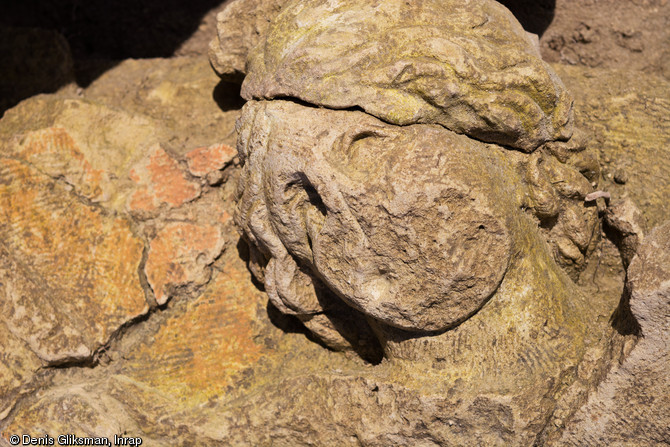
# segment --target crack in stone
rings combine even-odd
[[[61,186],[78,201],[84,205],[99,210],[104,216],[122,218],[127,216],[121,214],[114,209],[105,207],[101,202],[96,202],[85,196],[80,193],[76,185],[68,181],[63,174],[53,175],[45,171],[33,163],[19,157],[8,155],[4,155],[0,157],[5,158],[19,163],[35,170],[41,174],[53,180]]]

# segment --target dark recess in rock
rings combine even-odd
[[[176,0],[159,1],[155,0],[84,1],[78,0],[29,0],[20,2],[3,1],[0,5],[0,29],[21,28],[48,30],[62,35],[69,45],[74,61],[74,73],[77,83],[82,87],[87,87],[102,74],[117,65],[118,61],[131,58],[135,59],[142,58],[171,57],[198,29],[204,16],[210,11],[219,9],[224,0],[195,0],[187,2]],[[35,81],[32,87],[18,89],[8,92],[1,90],[0,115],[20,101],[35,94],[53,92],[71,81],[60,76],[46,85]],[[17,56],[0,46],[0,59],[5,67],[2,71],[25,65]],[[31,73],[26,73],[28,80],[32,74],[39,75],[37,67],[29,67]],[[3,33],[3,43],[10,41]]]
[[[506,6],[520,22],[526,31],[536,34],[541,37],[553,20],[556,0],[499,0],[499,2]]]

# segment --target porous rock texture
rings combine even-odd
[[[603,69],[589,69],[555,64],[556,70],[575,97],[579,99],[575,114],[576,125],[592,135],[590,145],[597,153],[602,167],[604,183],[600,188],[611,192],[613,199],[629,198],[641,211],[650,228],[660,225],[670,216],[670,178],[667,174],[670,170],[670,120],[666,119],[670,112],[669,81],[657,75],[643,76],[643,83],[638,72],[625,70]]]
[[[370,114],[393,124],[436,123],[449,129],[481,140],[515,147],[530,152],[546,141],[568,139],[572,133],[572,100],[554,71],[542,60],[533,42],[509,11],[494,0],[479,0],[466,3],[456,1],[394,2],[313,0],[288,2],[272,22],[265,39],[253,48],[248,57],[247,75],[242,86],[242,96],[248,99],[256,98],[295,97],[312,104],[337,109],[360,107]]]
[[[306,337],[299,324],[282,316],[253,284],[243,259],[249,258],[242,246],[236,251],[237,232],[231,225],[235,183],[240,170],[230,166],[223,169],[223,183],[214,189],[200,176],[201,196],[176,208],[163,207],[154,218],[127,208],[127,193],[121,200],[97,203],[129,218],[146,247],[163,230],[162,212],[191,224],[222,225],[225,251],[213,264],[210,280],[203,287],[173,287],[167,304],[121,330],[97,355],[92,368],[47,368],[23,340],[2,337],[4,377],[15,392],[3,393],[10,408],[2,414],[1,430],[5,439],[13,433],[103,435],[122,433],[143,437],[145,445],[418,445],[529,445],[561,430],[569,416],[586,399],[586,394],[620,355],[621,344],[608,321],[619,300],[618,294],[590,293],[588,301],[552,263],[532,216],[519,217],[535,240],[530,242],[532,257],[515,264],[513,257],[495,301],[489,300],[475,316],[437,340],[400,333],[387,327],[386,360],[374,365],[356,355],[329,351]],[[133,101],[104,106],[87,92],[74,102],[95,106],[106,113],[122,105],[128,115],[152,122],[148,116],[162,112],[149,100],[144,111],[136,101],[167,79],[183,75],[187,64],[200,74],[194,61],[153,61],[154,70],[141,74],[157,82],[133,82],[135,60],[106,75],[111,88],[124,79],[137,90],[125,96]],[[39,114],[58,109],[68,98],[52,96],[31,99],[2,119],[3,136],[22,135],[27,131],[8,125],[34,123],[35,131],[52,125]],[[217,141],[170,146],[167,141],[187,141],[184,135],[170,137],[157,125],[137,155],[137,162],[159,142],[181,167],[180,177],[196,181],[186,174],[190,152],[202,153]],[[210,98],[215,81],[190,90],[182,102],[179,96],[164,104],[167,111],[193,113],[194,91]],[[523,158],[524,154],[473,142],[466,145],[489,148],[484,159],[504,160],[508,156]],[[132,163],[109,182],[124,182],[121,191],[133,192]],[[130,120],[118,123],[118,136],[143,134]],[[89,109],[76,120],[82,128],[95,129],[96,115]],[[53,181],[71,180],[73,191],[89,191],[74,181],[85,176],[70,174]],[[36,118],[32,121],[18,119],[20,109]],[[447,131],[436,126],[428,126],[427,133]],[[197,125],[209,127],[205,112]],[[77,128],[71,123],[64,127],[72,134]],[[3,155],[11,147],[3,139]],[[300,106],[287,102],[286,106],[298,111]],[[466,137],[450,134],[455,142]],[[84,157],[95,168],[95,158]],[[180,258],[168,253],[166,261]],[[346,112],[360,118],[361,112]]]
[[[434,125],[392,126],[363,113],[309,108],[288,101],[247,103],[240,119],[240,150],[244,168],[239,186],[238,222],[257,254],[252,257],[256,274],[265,285],[272,302],[285,313],[304,315],[324,312],[337,297],[329,297],[324,289],[330,289],[350,305],[372,318],[398,328],[426,332],[451,328],[473,314],[494,294],[508,269],[512,251],[519,253],[528,217],[519,208],[539,208],[538,203],[552,205],[568,242],[578,253],[593,242],[597,219],[594,208],[584,208],[582,202],[590,187],[586,178],[556,160],[548,177],[545,169],[534,174],[535,183],[526,182],[529,170],[537,169],[538,160],[533,160],[529,169],[525,154],[481,143]],[[555,202],[530,199],[548,193],[541,186],[556,178],[560,178],[564,190],[574,191],[577,207],[552,189]],[[554,159],[549,153],[540,159]]]
[[[0,153],[30,170],[38,170],[53,184],[52,219],[64,214],[75,201],[74,210],[100,210],[101,222],[126,221],[148,259],[153,241],[164,239],[163,271],[168,300],[158,308],[144,260],[136,272],[149,306],[148,315],[128,321],[90,356],[52,368],[0,320],[0,443],[14,433],[142,436],[145,445],[367,445],[571,445],[580,429],[571,417],[608,373],[629,351],[638,336],[620,334],[610,323],[619,301],[623,276],[621,260],[600,247],[598,262],[591,262],[575,284],[551,261],[553,219],[540,218],[546,193],[529,198],[527,216],[516,217],[523,230],[509,232],[526,257],[513,256],[497,292],[469,320],[437,337],[413,334],[379,323],[374,326],[385,358],[366,363],[356,354],[326,350],[296,320],[282,315],[253,283],[244,261],[259,254],[248,253],[232,224],[236,181],[242,172],[223,144],[234,145],[233,121],[240,111],[224,100],[228,112],[221,111],[211,96],[218,82],[203,57],[167,60],[132,60],[121,63],[77,96],[43,96],[26,101],[0,120]],[[612,192],[613,200],[627,194],[654,227],[666,212],[667,167],[663,162],[667,138],[668,82],[635,72],[609,70],[601,84],[602,70],[556,67],[564,81],[576,92],[576,118],[595,131],[598,140],[535,151],[538,155],[590,175],[589,163],[569,161],[573,156],[597,150],[605,166],[605,182],[597,186]],[[145,157],[160,148],[165,154],[154,167],[159,179],[172,171],[174,181],[198,184],[199,195],[174,207],[163,201],[150,211],[130,207],[128,197],[148,184],[154,192],[150,174],[139,184],[130,177],[130,170],[148,168]],[[612,445],[656,445],[667,442],[659,417],[651,436],[632,440],[621,428],[648,409],[661,415],[670,414],[662,399],[635,401],[640,412],[632,419],[617,411],[611,436],[604,434]],[[77,143],[76,150],[29,158],[15,152],[25,134],[49,134],[56,123]],[[207,250],[189,249],[178,236],[175,226],[219,227],[224,251],[209,264]],[[528,160],[524,154],[474,142],[456,150],[465,154],[477,147],[490,148],[483,160]],[[521,189],[532,188],[527,178],[542,178],[545,160],[515,174]],[[81,295],[81,309],[95,308],[95,321],[106,321],[108,315],[99,312],[93,292]],[[15,281],[15,253],[4,250],[2,266],[12,273],[1,277]],[[83,253],[106,239],[81,239],[81,249],[63,246],[66,253]],[[194,282],[170,281],[183,265],[197,276]],[[65,104],[76,104],[83,112],[66,121]],[[559,183],[550,183],[563,210],[566,203]],[[323,313],[316,313],[310,331],[326,326]],[[616,172],[616,161],[635,159],[632,168]],[[64,268],[59,274],[65,284],[78,273]],[[23,296],[42,306],[42,290]],[[606,174],[627,173],[628,181],[620,184]],[[21,189],[23,179],[0,187]],[[372,143],[384,136],[368,135],[362,142]],[[588,150],[563,152],[586,144]],[[426,133],[446,131],[430,125]],[[118,270],[125,260],[111,259]],[[511,161],[501,172],[513,173]],[[111,273],[109,263],[98,274]],[[2,203],[15,204],[3,193]],[[449,134],[449,142],[465,137]],[[109,159],[109,168],[95,156]]]
[[[2,164],[0,170],[0,212],[2,216],[0,243],[3,252],[1,297],[2,323],[13,337],[25,344],[41,360],[32,367],[89,361],[122,325],[147,312],[149,308],[138,274],[143,255],[143,244],[130,219],[98,205],[101,200],[113,201],[114,186],[108,175],[119,166],[115,163],[127,157],[118,153],[122,145],[114,147],[117,157],[90,156],[94,148],[104,153],[106,136],[113,140],[117,130],[99,126],[94,133],[90,125],[81,126],[80,112],[92,122],[102,119],[110,126],[124,124],[139,142],[145,137],[148,123],[102,107],[74,100],[37,97],[28,104],[24,103],[8,112],[2,122]],[[3,390],[2,411],[10,403],[4,401],[25,383],[13,382],[13,388]]]
[[[592,68],[617,69],[625,66],[628,70],[658,75],[670,80],[670,29],[666,26],[670,16],[670,3],[666,0],[643,0],[622,2],[618,0],[549,0],[534,2],[522,0],[501,0],[502,4],[507,6],[528,32],[537,36],[540,51],[543,59],[551,63],[584,66]],[[262,39],[271,21],[289,0],[236,0],[227,4],[217,16],[217,38],[210,45],[210,59],[217,72],[223,76],[241,83],[246,73],[246,53]]]
[[[597,210],[585,208],[583,201],[597,180],[597,163],[585,175],[565,162],[585,149],[579,142],[561,143],[558,135],[546,135],[524,150],[529,151],[549,139],[547,147],[528,156],[469,138],[479,135],[442,121],[440,116],[455,117],[463,107],[481,122],[480,130],[497,132],[496,122],[512,123],[504,110],[516,110],[525,118],[533,113],[516,105],[533,97],[522,82],[542,92],[560,86],[566,122],[573,112],[559,79],[528,46],[527,36],[506,9],[494,2],[473,2],[472,10],[453,4],[363,3],[288,2],[272,22],[265,38],[249,54],[248,74],[242,86],[242,95],[266,99],[247,103],[238,124],[238,148],[244,164],[236,218],[251,246],[253,269],[275,306],[284,313],[311,317],[304,322],[333,347],[339,321],[355,318],[341,316],[338,297],[373,321],[415,332],[444,331],[466,320],[494,294],[509,267],[512,251],[521,257],[526,247],[514,233],[527,232],[518,221],[524,207],[552,231],[557,257],[580,268],[597,241]],[[515,81],[515,73],[496,67],[498,49],[524,73],[524,82]],[[525,141],[535,139],[531,128],[499,129],[503,135]],[[331,109],[324,111],[278,99],[297,98]],[[378,78],[390,70],[407,79],[380,82]],[[508,80],[520,88],[520,95],[499,93],[509,90]],[[487,82],[471,91],[470,81],[484,78]],[[434,100],[445,95],[449,99],[442,109]],[[500,45],[502,36],[515,36],[509,45]],[[483,93],[486,111],[475,103]],[[368,112],[336,110],[357,106]],[[331,321],[313,319],[323,312]],[[468,66],[477,74],[459,73]],[[464,132],[467,136],[457,136],[452,130]]]
[[[247,56],[250,50],[259,43],[264,40],[271,21],[281,10],[288,0],[234,0],[227,4],[216,16],[216,36],[209,44],[208,56],[213,68],[222,79],[234,82],[242,82],[247,71]]]
[[[560,439],[558,445],[666,445],[670,440],[670,354],[668,348],[670,344],[670,220],[654,229],[644,240],[629,268],[626,289],[631,311],[639,325],[641,339],[627,358],[613,369],[584,406],[577,412]]]
[[[352,305],[373,317],[402,328],[431,331],[450,327],[478,310],[497,288],[508,266],[510,257],[510,237],[503,218],[493,210],[501,197],[490,197],[489,176],[473,169],[479,155],[470,140],[445,131],[439,127],[413,127],[398,129],[362,113],[310,109],[290,102],[274,101],[246,104],[241,121],[244,179],[240,184],[239,222],[251,240],[270,260],[265,272],[266,288],[278,309],[291,313],[314,313],[322,310],[318,294],[307,295],[301,288],[311,286],[311,275],[318,274]],[[446,138],[447,151],[436,150]],[[303,271],[293,259],[297,259],[309,271]],[[468,160],[468,171],[462,168]]]
[[[230,241],[223,236],[224,228],[232,226],[230,217],[221,206],[218,192],[210,191],[205,179],[189,175],[184,161],[164,149],[179,142],[172,129],[152,118],[150,101],[143,114],[101,103],[95,92],[104,80],[86,92],[96,101],[77,95],[45,95],[33,97],[7,112],[0,123],[0,253],[0,324],[3,334],[0,415],[6,416],[20,393],[26,393],[44,384],[45,368],[96,364],[111,342],[123,332],[126,326],[148,315],[157,304],[165,304],[177,288],[198,288],[210,279],[210,266]],[[192,86],[203,77],[195,74],[207,67],[205,60],[198,66],[190,61]],[[229,158],[203,170],[202,175],[225,169],[233,161]],[[122,76],[110,75],[110,87],[133,75],[131,70],[121,70]],[[172,61],[168,70],[173,78],[184,61]],[[225,115],[214,104],[210,124]],[[175,88],[163,78],[162,89]],[[161,62],[153,75],[160,79]],[[144,95],[152,83],[145,82]],[[211,89],[217,80],[210,76]]]

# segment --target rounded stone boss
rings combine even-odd
[[[519,288],[566,288],[565,273],[576,279],[599,237],[597,209],[584,206],[584,196],[593,191],[600,171],[578,136],[572,137],[572,100],[558,77],[540,57],[536,46],[507,9],[492,0],[450,1],[301,0],[287,2],[248,58],[242,94],[247,101],[238,124],[238,149],[243,165],[235,219],[251,249],[250,267],[279,311],[298,316],[315,335],[335,349],[383,344],[386,354],[391,356],[394,329],[403,333],[438,333],[455,327],[472,317],[504,287],[508,294]],[[548,280],[531,280],[521,266],[529,259],[549,269]]]

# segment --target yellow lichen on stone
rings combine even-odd
[[[480,140],[511,146],[529,153],[546,141],[567,140],[572,134],[572,99],[556,74],[541,58],[535,46],[521,26],[506,8],[492,0],[469,1],[466,6],[458,1],[388,2],[345,0],[334,2],[322,0],[288,1],[268,28],[267,35],[249,54],[241,94],[246,99],[296,98],[315,105],[334,109],[359,108],[385,121],[400,125],[433,123]]]
[[[662,223],[670,217],[670,141],[670,81],[659,77],[626,70],[598,69],[557,65],[556,69],[576,97],[576,124],[592,133],[590,146],[598,151],[606,182],[604,186],[615,200],[628,196],[642,212],[651,228]]]

